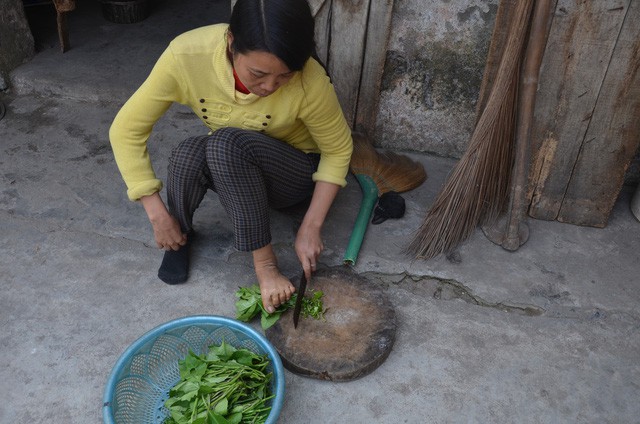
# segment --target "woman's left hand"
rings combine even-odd
[[[337,194],[340,187],[334,184],[321,181],[316,182],[314,191],[309,208],[306,213],[297,235],[295,243],[295,249],[304,271],[307,279],[311,279],[311,273],[315,271],[317,267],[317,261],[324,247],[321,236],[321,230],[330,207]]]
[[[311,273],[315,271],[317,266],[317,262],[324,247],[320,234],[320,228],[315,228],[301,227],[298,232],[295,243],[295,249],[307,279],[311,279]]]

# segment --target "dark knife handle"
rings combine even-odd
[[[306,289],[307,281],[304,270],[301,275],[299,286],[298,288],[296,302],[294,308],[293,318],[294,328],[297,328],[298,323],[301,310],[302,303]]]

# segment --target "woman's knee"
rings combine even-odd
[[[231,148],[241,148],[241,146],[249,137],[250,133],[246,130],[230,127],[225,127],[213,132],[207,142],[207,150],[215,149],[215,151],[224,150]]]
[[[206,155],[209,166],[212,171],[219,167],[227,168],[229,165],[242,163],[246,161],[247,155],[248,144],[251,144],[251,135],[248,131],[236,128],[222,128],[213,133],[208,142],[206,148]]]
[[[214,141],[221,140],[227,140],[230,138],[236,138],[236,137],[247,133],[248,131],[243,129],[232,127],[224,127],[215,131],[211,134],[210,139]]]
[[[171,158],[172,157],[189,156],[193,156],[204,151],[205,147],[210,136],[196,136],[185,139],[172,148]]]
[[[202,168],[206,167],[206,162],[205,153],[208,136],[200,136],[185,139],[172,149],[172,152],[168,162],[168,169],[170,174],[178,176],[191,176],[202,173]]]

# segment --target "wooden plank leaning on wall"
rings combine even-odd
[[[374,132],[381,83],[387,51],[394,0],[309,0],[316,22],[316,41],[318,48],[318,55],[327,67],[335,87],[347,121],[354,130],[370,133]]]
[[[625,173],[640,143],[640,1],[632,0],[626,12],[618,11],[625,16],[595,107],[558,215],[559,221],[598,227],[604,227],[624,182]]]
[[[534,125],[532,132],[533,164],[530,176],[530,217],[604,228],[624,181],[624,175],[640,143],[640,42],[640,2],[631,0],[616,0],[577,2],[566,0],[558,0],[547,48],[543,62]]]

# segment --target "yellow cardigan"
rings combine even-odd
[[[109,135],[116,162],[127,186],[128,197],[133,201],[161,190],[162,184],[153,171],[146,144],[154,125],[174,102],[189,106],[212,132],[226,126],[258,131],[286,142],[301,151],[322,154],[318,170],[313,176],[313,180],[345,185],[352,149],[351,131],[343,115],[334,89],[321,65],[312,59],[292,79],[270,96],[262,98],[253,94],[243,94],[235,90],[232,66],[227,57],[227,24],[218,24],[192,30],[175,38],[161,56],[146,80],[120,110],[111,126]]]

